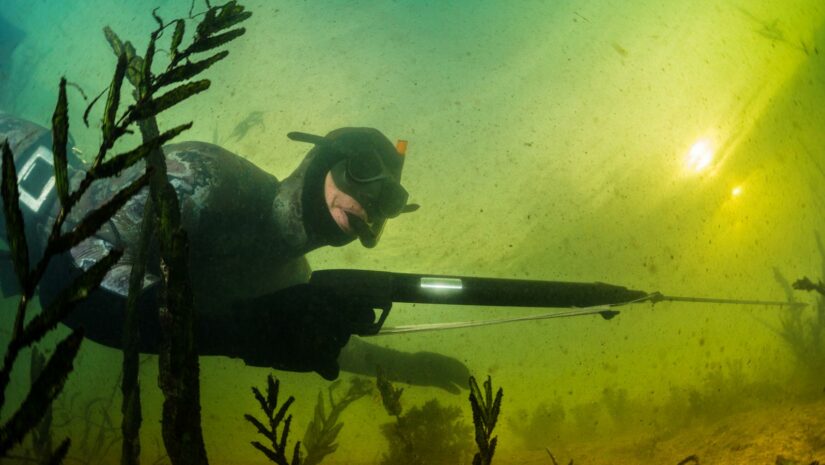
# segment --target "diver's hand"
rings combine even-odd
[[[462,388],[467,390],[470,373],[465,364],[455,358],[432,352],[422,352],[409,353],[406,366],[398,368],[408,383],[417,385],[438,387],[454,394],[459,394]]]
[[[242,345],[252,345],[253,350],[244,350],[245,354],[240,355],[249,365],[270,367],[292,371],[315,371],[328,380],[337,379],[340,369],[337,361],[340,351],[347,343],[352,333],[373,322],[375,316],[372,309],[355,301],[344,298],[327,289],[307,284],[300,284],[245,303],[246,313],[254,315],[246,324],[249,341]]]

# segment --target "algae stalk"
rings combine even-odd
[[[370,393],[372,389],[369,382],[361,378],[353,378],[347,392],[336,401],[333,395],[335,389],[340,382],[338,381],[329,386],[328,393],[330,409],[328,415],[326,412],[323,391],[319,391],[314,418],[309,424],[305,433],[303,443],[307,453],[303,461],[303,465],[316,465],[321,463],[326,456],[331,454],[337,450],[338,446],[336,442],[337,437],[344,425],[339,419],[344,410],[352,403]]]
[[[123,399],[121,409],[123,417],[121,424],[122,437],[121,465],[138,465],[140,456],[140,443],[139,432],[142,421],[141,403],[139,381],[139,333],[137,303],[137,298],[142,288],[145,273],[147,252],[154,227],[154,216],[152,212],[151,199],[147,199],[144,208],[144,214],[140,232],[140,242],[135,253],[133,266],[130,272],[129,286],[123,332],[123,361],[122,365],[123,375],[121,390]]]
[[[32,447],[37,457],[41,460],[45,460],[51,455],[52,445],[51,429],[53,416],[53,409],[51,404],[36,428],[32,430]],[[31,353],[30,370],[30,384],[33,385],[42,372],[46,361],[44,355],[34,346]]]
[[[279,465],[300,465],[300,441],[295,444],[291,462],[287,458],[287,444],[292,415],[285,415],[295,399],[292,395],[282,404],[278,406],[278,400],[280,381],[268,374],[266,397],[255,387],[251,388],[265,416],[268,426],[263,423],[250,414],[245,414],[244,418],[255,426],[258,432],[268,439],[270,443],[269,447],[257,441],[250,443],[259,450],[271,461]],[[278,430],[282,426],[282,431],[279,439]]]
[[[475,429],[475,438],[479,452],[473,457],[473,465],[490,465],[497,445],[497,437],[491,437],[500,411],[501,402],[503,395],[503,389],[499,388],[494,399],[492,393],[492,385],[490,375],[483,384],[484,388],[483,394],[474,377],[470,377],[469,383],[470,387],[470,394],[469,399],[471,404]]]
[[[159,113],[208,88],[211,81],[202,80],[179,85],[156,98],[155,93],[163,86],[182,82],[194,77],[228,54],[223,52],[196,64],[178,65],[181,60],[195,53],[209,51],[243,34],[243,29],[230,30],[231,38],[224,39],[225,34],[215,34],[246,19],[252,14],[232,0],[224,5],[209,9],[199,25],[195,40],[181,56],[177,52],[185,27],[183,20],[174,20],[175,32],[172,40],[173,60],[159,76],[151,74],[156,40],[167,25],[153,12],[159,26],[152,34],[144,56],[139,57],[129,42],[123,42],[107,27],[104,32],[120,62],[129,62],[128,69],[117,75],[121,80],[125,76],[136,89],[136,102],[125,116],[137,120],[146,149],[146,169],[149,180],[150,194],[146,204],[138,253],[140,265],[132,269],[124,334],[124,417],[122,427],[124,434],[122,464],[137,463],[140,445],[138,433],[140,420],[137,368],[136,299],[141,290],[150,235],[157,227],[163,283],[158,302],[161,332],[159,384],[164,394],[162,436],[172,464],[208,464],[201,426],[198,355],[195,344],[194,329],[195,312],[188,268],[188,237],[181,224],[177,194],[168,179],[162,144],[166,135],[160,133],[155,117]]]

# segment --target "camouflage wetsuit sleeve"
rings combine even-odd
[[[255,296],[270,294],[282,288],[305,282],[310,270],[303,256],[291,257],[279,246],[278,231],[270,221],[271,204],[279,186],[276,178],[242,158],[214,145],[194,142],[165,146],[169,178],[179,197],[183,224],[190,238],[190,272],[198,318],[198,351],[203,354],[243,356],[230,349],[240,340],[249,340],[241,334],[245,319],[253,318],[254,310],[244,303]],[[46,304],[79,273],[99,260],[113,248],[124,249],[124,257],[105,278],[103,287],[95,292],[72,313],[66,322],[69,326],[85,326],[87,338],[111,347],[120,347],[126,296],[134,251],[138,243],[140,226],[148,191],[144,189],[121,209],[97,234],[54,261],[40,289],[41,303]],[[138,300],[141,336],[141,352],[156,352],[160,330],[157,321],[157,278],[160,268],[154,244],[151,250],[143,292]],[[143,172],[143,166],[136,166],[110,181],[96,183],[81,200],[70,221],[77,221]]]

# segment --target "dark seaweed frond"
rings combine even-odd
[[[118,175],[124,170],[145,159],[151,151],[159,149],[167,142],[176,137],[182,132],[191,128],[192,123],[187,123],[178,126],[161,134],[157,137],[151,139],[140,146],[130,151],[118,155],[101,163],[98,167],[94,168],[96,177],[101,178],[105,178]]]
[[[205,79],[181,84],[158,96],[154,94],[163,86],[182,82],[195,77],[228,54],[221,53],[197,63],[187,62],[192,54],[222,45],[243,34],[243,29],[217,44],[214,35],[226,24],[236,24],[252,15],[234,1],[225,5],[209,9],[200,23],[195,39],[183,52],[179,52],[185,29],[185,22],[181,19],[166,23],[154,12],[159,27],[153,32],[143,58],[138,56],[129,42],[124,42],[109,28],[104,32],[116,55],[125,54],[129,63],[126,76],[135,88],[135,103],[128,108],[119,119],[119,127],[137,121],[146,149],[146,165],[150,194],[144,213],[144,232],[149,224],[157,235],[163,274],[163,288],[160,310],[162,341],[159,351],[160,372],[159,383],[164,394],[162,433],[166,448],[172,463],[203,464],[207,463],[200,422],[200,403],[198,355],[195,349],[193,299],[188,267],[189,238],[182,228],[177,196],[166,175],[166,166],[161,145],[176,134],[160,134],[155,117],[161,112],[207,89],[211,82]],[[136,352],[135,298],[131,295],[140,291],[144,269],[143,265],[132,267],[124,340],[124,401],[138,405]],[[157,40],[164,29],[174,23],[175,27],[170,46],[170,64],[157,76],[152,71]],[[138,420],[124,415],[124,456],[133,455],[139,444],[137,434]],[[142,233],[136,256],[145,257],[150,235]],[[107,165],[108,171],[116,171],[138,158],[139,154],[130,154],[119,165]],[[125,411],[137,412],[134,407],[123,406]]]
[[[22,214],[19,205],[19,194],[17,182],[17,174],[12,153],[7,141],[4,141],[0,150],[2,150],[2,184],[0,188],[2,192],[7,238],[16,273],[19,281],[25,287],[28,280],[29,264],[28,248],[24,230],[24,224]],[[22,319],[16,318],[13,334],[18,334],[22,326]]]
[[[215,49],[239,37],[245,33],[245,28],[226,30],[241,23],[251,17],[251,12],[245,11],[245,7],[234,1],[230,1],[223,5],[209,8],[198,25],[192,43],[181,52],[180,47],[185,29],[185,25],[182,20],[176,21],[170,49],[171,61],[165,72],[176,74],[179,78],[173,79],[169,76],[157,76],[154,86],[154,90],[171,82],[177,82],[189,78],[183,77],[189,72],[181,69],[187,67],[186,63],[193,54],[205,52]],[[205,69],[226,56],[218,54],[206,60],[198,62],[198,66]]]
[[[224,50],[215,54],[208,58],[199,61],[187,63],[174,68],[158,77],[153,84],[155,90],[167,85],[187,80],[201,73],[219,61],[227,57],[229,52]]]
[[[54,353],[46,364],[38,378],[34,381],[26,398],[18,409],[0,429],[0,455],[4,454],[12,447],[21,442],[25,435],[35,427],[41,420],[53,401],[61,391],[69,373],[83,337],[82,328],[74,331],[56,346]]]
[[[105,257],[97,262],[85,272],[76,278],[72,284],[61,292],[58,297],[27,323],[18,340],[13,343],[22,347],[28,346],[37,342],[49,331],[55,328],[58,322],[62,321],[78,302],[86,298],[88,294],[98,287],[109,270],[122,257],[122,251],[114,250]]]
[[[319,391],[314,418],[310,423],[304,436],[303,443],[307,453],[303,461],[303,465],[316,465],[321,463],[326,456],[334,453],[339,446],[335,441],[344,425],[339,420],[340,416],[347,407],[352,403],[372,392],[371,383],[361,378],[353,378],[347,392],[336,401],[333,394],[339,382],[332,383],[328,389],[329,414],[326,413],[323,391]]]
[[[27,307],[52,258],[91,236],[121,207],[149,182],[150,172],[131,184],[98,209],[90,213],[71,230],[65,233],[63,227],[72,209],[95,180],[111,176],[153,154],[158,154],[163,144],[190,126],[185,124],[160,135],[153,116],[208,88],[208,81],[199,81],[180,86],[155,99],[150,82],[157,78],[151,74],[154,43],[160,31],[153,33],[145,58],[139,57],[131,43],[122,41],[107,27],[105,33],[118,58],[101,119],[102,140],[92,166],[83,176],[74,192],[70,191],[67,166],[68,114],[65,78],[60,81],[58,100],[52,117],[56,186],[61,207],[54,221],[41,258],[32,269],[25,236],[25,227],[20,209],[14,158],[6,141],[2,145],[2,179],[0,185],[10,253],[21,289],[11,340],[0,368],[0,407],[5,403],[5,394],[13,367],[21,350],[41,338],[66,316],[73,306],[96,288],[108,270],[121,256],[115,251],[83,275],[52,304],[25,325]],[[38,423],[62,388],[82,339],[82,333],[77,331],[59,344],[21,406],[0,429],[0,455],[4,455]],[[197,383],[197,359],[193,372],[191,363],[172,362],[188,371],[180,377],[187,386],[176,391],[191,400],[178,416],[184,423],[199,422],[199,415],[192,415],[192,409],[199,410],[199,396],[191,388],[193,379]],[[212,35],[227,24],[235,24],[250,15],[231,1],[231,8],[217,7],[211,16],[214,30],[200,39],[215,39]],[[176,265],[185,259],[187,244],[177,222],[161,221],[168,242],[162,250],[174,252]],[[107,153],[123,135],[132,132],[130,126],[140,124],[145,142],[133,150],[106,161]],[[193,77],[221,58],[213,57],[200,66],[177,70],[177,74],[164,78],[169,84]],[[138,88],[137,101],[121,112],[121,89],[125,78]],[[181,289],[186,288],[187,273],[173,272],[175,285],[169,293],[171,302],[180,303]],[[177,203],[159,206],[164,219],[178,218]],[[191,312],[172,314],[173,327],[180,326],[179,315],[184,315],[183,326],[191,329]],[[59,463],[70,445],[67,440],[52,454],[51,463]],[[202,439],[191,434],[194,430],[186,430],[194,445]],[[190,346],[191,336],[176,339],[182,344]],[[93,101],[83,115],[86,122]],[[205,463],[205,453],[201,453],[198,462]],[[147,136],[146,127],[153,129]]]
[[[484,392],[481,391],[474,377],[470,377],[469,383],[470,387],[470,394],[469,399],[471,404],[475,429],[475,438],[478,450],[473,459],[473,465],[490,465],[497,445],[497,437],[491,437],[500,411],[503,389],[499,388],[494,398],[492,392],[491,378],[489,377],[484,383]]]
[[[774,268],[774,277],[783,288],[789,301],[794,301],[794,290],[820,293],[813,308],[789,308],[780,315],[781,326],[778,332],[812,380],[819,380],[825,367],[825,285],[822,281],[814,282],[806,277],[797,280],[791,286],[778,270]],[[825,247],[817,233],[816,241],[823,266],[823,273],[825,273]]]
[[[471,429],[461,418],[461,411],[458,407],[441,405],[437,399],[431,399],[423,405],[410,408],[404,414],[397,417],[395,422],[382,425],[382,432],[389,444],[389,451],[382,457],[381,465],[451,465],[459,463],[468,463],[472,453]]]
[[[280,381],[271,375],[267,377],[267,393],[266,398],[256,387],[252,388],[253,393],[265,415],[268,426],[250,414],[245,414],[244,418],[255,426],[258,432],[268,439],[269,447],[258,441],[250,442],[254,447],[259,450],[271,461],[279,465],[300,465],[300,441],[295,444],[291,462],[287,458],[287,442],[292,415],[286,416],[287,411],[295,399],[291,395],[279,408],[278,400]],[[279,439],[278,428],[283,428]]]
[[[53,409],[50,405],[43,417],[32,431],[32,448],[36,456],[41,459],[47,458],[51,455],[52,447],[52,441],[51,430],[53,419]],[[30,364],[30,384],[33,384],[42,372],[46,362],[45,357],[36,346],[32,348]]]
[[[66,94],[66,86],[67,82],[65,78],[60,79],[58,99],[52,120],[52,148],[56,190],[62,205],[66,205],[68,201],[69,191],[68,162],[67,155],[68,133],[68,106]]]
[[[43,462],[44,465],[58,465],[62,463],[65,458],[67,454],[71,444],[71,440],[69,438],[65,438],[60,444],[51,454],[46,461]]]
[[[404,389],[400,388],[396,389],[385,375],[381,367],[377,367],[376,372],[376,385],[381,396],[382,402],[385,409],[390,416],[398,417],[402,411],[402,406],[400,402],[401,395],[403,394]]]

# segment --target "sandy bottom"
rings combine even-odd
[[[576,464],[638,464],[642,463],[659,464],[749,464],[808,465],[814,462],[825,463],[825,398],[814,402],[766,408],[735,414],[713,422],[693,426],[668,434],[618,437],[608,441],[603,440],[569,444],[550,449],[560,465],[567,465],[571,460]],[[499,457],[493,462],[499,464],[553,464],[548,451],[532,451]],[[686,460],[692,456],[697,460]]]

